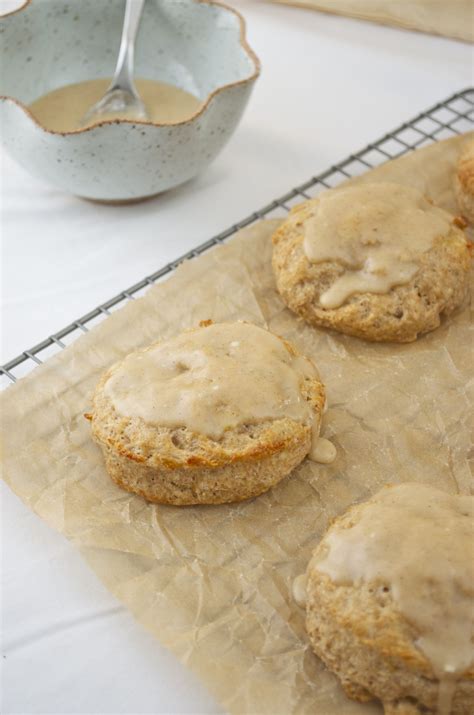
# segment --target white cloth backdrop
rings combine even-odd
[[[249,40],[262,61],[263,72],[239,129],[210,169],[198,179],[151,202],[127,207],[104,207],[77,200],[30,177],[6,155],[1,154],[2,200],[2,326],[1,359],[2,363],[139,279],[306,179],[453,92],[472,84],[472,50],[468,45],[450,40],[297,9],[247,0],[234,0],[234,5],[247,17]],[[221,711],[197,680],[145,633],[105,591],[69,544],[33,516],[5,487],[2,491],[2,616],[2,713],[217,713]],[[0,0],[2,12],[16,3],[11,0]]]

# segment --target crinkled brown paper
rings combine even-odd
[[[354,502],[365,499],[385,483],[412,480],[430,483],[452,493],[470,493],[472,483],[468,466],[472,341],[469,308],[461,309],[434,332],[409,345],[371,344],[346,336],[307,327],[285,308],[275,289],[270,262],[271,234],[278,222],[269,220],[242,232],[229,243],[179,267],[175,275],[114,314],[55,357],[3,393],[4,476],[10,486],[40,517],[76,544],[97,575],[138,620],[199,675],[226,710],[244,715],[380,713],[380,706],[355,704],[346,698],[336,680],[312,653],[305,634],[303,613],[291,599],[292,578],[301,573],[328,522]],[[132,350],[210,318],[215,321],[245,319],[265,326],[289,339],[316,361],[327,388],[329,405],[322,432],[336,444],[339,456],[329,467],[305,461],[292,475],[268,493],[243,504],[203,507],[153,506],[120,490],[108,479],[98,447],[90,439],[90,425],[83,417],[101,371]],[[453,167],[462,139],[457,138],[427,148],[373,171],[371,179],[392,179],[418,186],[445,206],[455,211],[451,189]]]
[[[366,20],[382,24],[398,26],[403,28],[452,38],[472,43],[474,39],[474,7],[473,0],[269,0],[277,3],[299,6],[309,9]]]

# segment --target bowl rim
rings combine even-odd
[[[206,99],[194,113],[185,119],[177,122],[154,122],[136,119],[113,119],[103,120],[86,127],[65,131],[50,130],[39,122],[30,110],[28,106],[18,99],[9,95],[0,95],[0,101],[8,101],[20,107],[36,126],[48,134],[61,136],[78,135],[110,125],[125,124],[160,127],[171,127],[185,125],[192,122],[204,113],[212,100],[220,94],[231,88],[253,82],[257,79],[261,71],[261,64],[259,58],[248,43],[246,36],[246,21],[239,11],[218,0],[189,0],[195,4],[216,6],[236,16],[239,22],[239,42],[244,51],[253,64],[253,71],[248,77],[221,85],[207,95]],[[0,20],[25,10],[32,4],[34,0],[25,0],[23,4],[16,9],[0,14]]]

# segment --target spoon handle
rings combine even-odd
[[[133,79],[134,51],[135,40],[140,22],[145,0],[126,0],[125,14],[120,47],[116,68],[110,89],[119,89],[124,90],[136,95]]]

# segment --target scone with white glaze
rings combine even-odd
[[[382,701],[386,715],[471,715],[474,711],[474,496],[452,496],[426,485],[407,483],[383,489],[367,502],[352,507],[342,516],[335,520],[314,552],[302,581],[298,579],[295,596],[305,601],[307,629],[314,651],[338,677],[349,697],[363,702],[376,698]]]
[[[300,355],[290,343],[255,325],[243,322],[214,324],[207,321],[198,328],[132,353],[105,373],[95,391],[92,411],[87,417],[91,420],[93,438],[102,448],[108,473],[118,485],[153,502],[178,505],[215,504],[245,500],[265,492],[289,474],[310,452],[313,444],[316,454],[322,412],[325,401],[324,389],[315,366],[309,359]]]
[[[372,341],[411,342],[420,335],[438,327],[442,316],[447,315],[463,302],[468,288],[470,253],[460,219],[435,206],[414,188],[388,182],[358,184],[327,191],[315,199],[295,207],[273,236],[273,267],[278,290],[288,307],[312,325],[325,327]]]
[[[466,144],[466,146],[460,156],[458,162],[454,182],[455,193],[460,212],[470,224],[474,224],[474,139]]]

